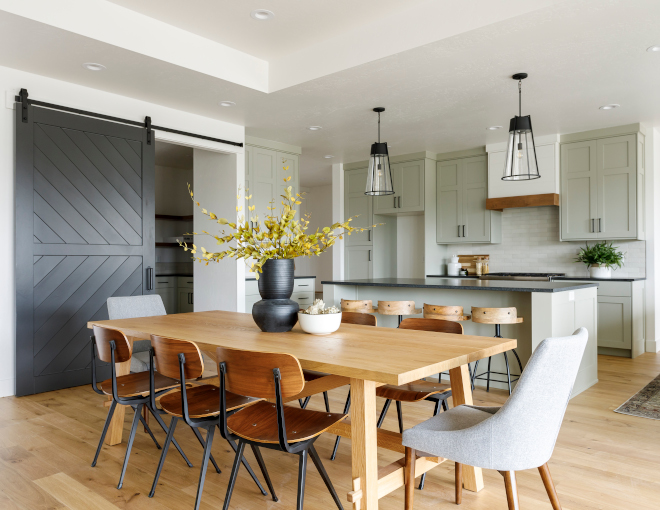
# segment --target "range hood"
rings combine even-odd
[[[555,193],[549,193],[545,194],[530,195],[494,198],[490,198],[486,200],[486,209],[489,210],[502,211],[508,208],[534,207],[545,206],[559,206],[559,194]]]

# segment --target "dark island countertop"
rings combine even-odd
[[[392,287],[423,288],[440,289],[502,291],[551,293],[582,289],[592,287],[598,287],[598,282],[588,283],[550,282],[540,281],[479,280],[475,279],[462,279],[458,277],[449,281],[445,278],[387,278],[322,281],[321,284],[357,286]]]
[[[606,282],[610,281],[617,282],[626,282],[641,281],[646,280],[646,277],[627,277],[615,278],[617,277],[609,278],[601,278],[583,277],[567,276],[562,277],[553,277],[553,281],[583,281]]]

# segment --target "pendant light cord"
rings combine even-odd
[[[519,90],[519,116],[522,117],[521,108],[521,88],[522,80],[519,80],[518,86]]]
[[[380,143],[380,112],[378,112],[378,143]]]

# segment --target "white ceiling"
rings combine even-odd
[[[660,53],[646,53],[646,47],[660,43],[660,3],[656,0],[571,0],[489,24],[482,20],[480,27],[358,65],[267,94],[206,74],[0,10],[0,64],[137,98],[246,126],[246,134],[301,146],[301,184],[308,186],[330,183],[330,163],[365,160],[376,135],[375,105],[387,107],[382,119],[382,138],[390,143],[393,155],[425,150],[444,152],[465,149],[506,140],[506,131],[487,132],[488,125],[508,125],[508,119],[517,112],[517,85],[509,76],[523,70],[531,75],[523,84],[523,114],[532,114],[536,135],[574,132],[636,122],[660,125],[660,96],[656,90],[660,79]],[[95,60],[109,67],[102,73],[87,72],[79,64]],[[617,110],[601,111],[598,107],[609,102],[622,104]],[[224,108],[217,105],[219,99],[236,101],[236,107]],[[306,126],[322,125],[322,131],[307,131]],[[468,2],[459,3],[466,8],[465,15],[471,15]],[[268,1],[257,6],[269,9]],[[282,0],[276,5],[295,3]],[[324,160],[326,153],[336,157]]]

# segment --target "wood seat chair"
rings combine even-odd
[[[218,347],[220,394],[220,431],[223,437],[239,437],[238,450],[234,461],[223,508],[228,509],[240,466],[240,460],[246,446],[274,449],[299,456],[299,465],[297,499],[297,510],[303,510],[307,459],[311,458],[338,508],[344,509],[313,444],[320,434],[336,423],[346,418],[346,415],[315,411],[284,405],[283,400],[299,394],[306,385],[298,359],[289,354],[256,352]],[[275,399],[275,403],[260,401],[230,416],[225,409],[229,392],[238,395],[249,395],[264,399]]]
[[[517,316],[517,311],[515,307],[501,308],[490,308],[472,307],[472,321],[476,323],[489,324],[495,325],[495,338],[502,338],[500,331],[501,324],[518,324],[523,322],[523,318]],[[491,374],[504,375],[507,377],[507,381],[492,379],[494,382],[507,383],[510,396],[512,391],[512,383],[520,379],[523,369],[521,361],[515,349],[511,349],[518,363],[520,372],[517,374],[511,374],[510,371],[508,357],[506,352],[502,353],[504,357],[506,368],[506,373],[501,372],[491,371],[491,357],[488,358],[487,370],[477,376],[477,369],[480,361],[476,361],[472,375],[472,385],[474,389],[474,381],[478,379],[487,381],[486,390],[488,393],[490,386],[491,378]]]
[[[179,384],[178,380],[166,376],[160,373],[154,376],[151,382],[149,372],[133,373],[117,377],[115,363],[122,363],[130,360],[132,352],[129,340],[121,331],[109,328],[94,326],[91,339],[92,361],[92,388],[98,394],[112,397],[112,401],[92,464],[95,467],[111,421],[117,405],[123,405],[130,406],[135,412],[127,444],[125,456],[117,488],[121,490],[137,429],[138,423],[142,423],[159,450],[161,447],[154,436],[142,414],[143,408],[147,409],[154,417],[165,433],[169,435],[169,429],[160,417],[161,412],[154,406],[150,396],[150,388],[153,388],[153,395],[160,396],[174,388]],[[111,364],[111,378],[103,381],[100,390],[97,385],[97,369],[96,365],[97,349],[99,360]],[[188,459],[178,443],[174,441],[175,446],[189,467],[193,466]]]
[[[418,402],[424,400],[435,402],[433,416],[437,415],[441,406],[444,411],[448,411],[447,400],[452,394],[450,385],[423,380],[419,380],[403,385],[384,385],[376,388],[376,395],[386,400],[376,425],[380,429],[393,400],[396,404],[399,432],[404,433],[403,425],[402,402]],[[401,322],[398,329],[418,330],[463,335],[463,328],[460,323],[446,320],[422,318],[409,318]],[[423,490],[426,474],[425,472],[421,478],[419,488]]]
[[[404,316],[411,315],[417,315],[423,313],[422,309],[415,308],[415,301],[378,301],[378,306],[373,310],[382,315],[393,315],[398,316],[398,322],[400,326]]]
[[[150,364],[150,377],[155,378],[154,365],[163,374],[171,377],[178,376],[179,388],[163,396],[159,401],[163,411],[171,416],[170,425],[149,496],[154,496],[158,482],[178,420],[183,419],[186,424],[191,427],[204,450],[194,510],[199,510],[209,459],[219,474],[221,471],[211,454],[215,428],[219,425],[222,405],[223,414],[230,415],[256,402],[260,399],[226,392],[222,401],[218,387],[210,384],[188,387],[185,380],[199,378],[204,371],[204,360],[196,344],[192,342],[151,335],[152,344]],[[278,501],[265,465],[258,448],[254,447],[253,451],[271,493],[273,501]],[[262,495],[268,495],[241,452],[240,459],[255,482]],[[234,436],[229,435],[224,437],[235,452],[239,450]],[[202,437],[199,428],[207,429],[206,441]],[[155,392],[151,392],[151,401],[155,404]]]

